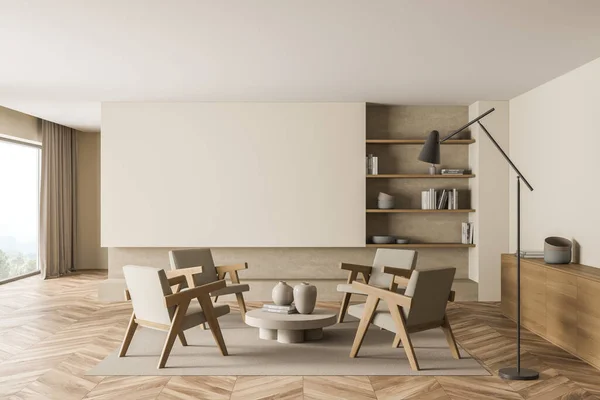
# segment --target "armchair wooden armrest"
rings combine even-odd
[[[203,270],[203,266],[198,266],[196,267],[184,268],[175,270],[165,271],[170,284],[171,286],[175,285],[171,283],[171,281],[179,283],[176,288],[176,291],[179,291],[183,283],[187,283],[187,287],[191,288],[195,287],[194,275],[201,274]],[[182,280],[180,283],[178,280]]]
[[[371,286],[370,285],[358,282],[353,282],[352,285],[354,288],[366,294],[370,297],[373,296],[377,298],[385,301],[389,304],[395,304],[408,310],[410,307],[412,302],[412,298],[405,296],[401,294],[384,289],[379,288]]]
[[[387,266],[384,265],[383,272],[393,275],[393,278],[390,284],[389,290],[396,292],[399,285],[405,288],[411,276],[413,271],[412,269],[405,269]]]
[[[183,303],[189,302],[195,298],[205,297],[210,304],[210,293],[217,290],[225,287],[226,283],[221,280],[213,282],[199,286],[190,288],[187,290],[165,296],[165,306],[169,307]]]
[[[239,278],[238,271],[243,270],[248,268],[248,263],[242,263],[240,264],[234,264],[230,265],[216,266],[217,276],[218,274],[218,279],[222,280],[225,279],[226,274],[229,274],[232,283],[240,284]]]
[[[367,266],[355,264],[346,263],[342,262],[340,265],[340,269],[350,271],[347,282],[349,285],[357,279],[359,272],[363,277],[365,283],[368,283],[370,275],[372,268],[371,266]]]

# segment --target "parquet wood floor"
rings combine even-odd
[[[33,277],[0,286],[0,398],[13,400],[34,399],[74,400],[79,399],[159,399],[163,400],[186,399],[348,399],[352,400],[373,399],[471,400],[486,399],[549,400],[600,399],[600,372],[536,335],[523,330],[522,365],[541,371],[541,379],[533,382],[509,382],[499,379],[496,375],[498,368],[514,364],[515,344],[515,325],[502,316],[497,303],[458,303],[451,305],[449,316],[459,343],[485,366],[495,376],[483,377],[416,376],[412,377],[367,376],[259,377],[241,376],[185,377],[101,377],[84,375],[88,370],[119,346],[130,312],[128,303],[103,304],[97,301],[97,284],[107,276],[102,271],[82,271],[63,278],[46,281]],[[322,303],[321,307],[338,308],[336,303]],[[256,302],[249,307],[261,306]]]

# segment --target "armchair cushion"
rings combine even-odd
[[[203,323],[207,320],[203,310],[200,306],[197,301],[191,303],[188,308],[184,321],[182,325],[182,330],[186,330],[199,325]],[[214,316],[217,318],[229,313],[231,308],[225,304],[213,304],[213,310]]]
[[[384,301],[380,301],[376,310],[373,317],[372,323],[375,325],[391,332],[398,333],[396,326],[392,317],[389,310],[388,305]],[[348,314],[349,314],[361,320],[364,312],[365,304],[361,304],[353,305],[348,308]],[[405,317],[408,315],[404,312]]]
[[[376,252],[370,279],[369,280],[369,284],[379,287],[389,288],[392,281],[393,276],[384,272],[384,267],[387,266],[409,270],[413,270],[416,266],[418,253],[414,250],[398,249],[391,249],[379,248]]]
[[[190,249],[181,249],[169,251],[169,256],[171,268],[174,270],[202,266],[202,273],[194,275],[194,282],[196,286],[200,286],[204,284],[213,282],[218,279],[216,269],[212,255],[211,250],[207,248],[194,248]]]
[[[221,289],[211,292],[211,296],[221,296],[229,294],[234,294],[239,293],[246,292],[250,290],[250,288],[248,284],[242,284],[228,283],[227,286]]]

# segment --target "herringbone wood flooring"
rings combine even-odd
[[[517,399],[521,400],[600,399],[600,372],[528,331],[523,332],[522,365],[541,371],[541,380],[531,382],[506,382],[495,376],[499,368],[515,364],[514,324],[501,314],[497,303],[458,303],[450,306],[449,316],[459,343],[495,375],[484,377],[367,376],[259,377],[243,376],[185,377],[101,377],[84,375],[88,370],[119,346],[131,309],[127,303],[104,304],[96,301],[97,284],[107,276],[104,272],[85,271],[55,280],[44,281],[34,277],[0,286],[0,398],[15,399],[162,399],[385,399]],[[320,306],[337,308],[337,304],[329,303]]]

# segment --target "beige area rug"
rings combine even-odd
[[[126,357],[117,358],[118,348],[89,372],[88,375],[114,376],[119,375],[140,375],[144,376],[169,375],[307,375],[390,375],[394,376],[411,375],[465,375],[476,376],[491,375],[464,350],[460,349],[463,359],[457,361],[452,357],[441,329],[436,329],[411,335],[422,371],[412,371],[402,348],[392,349],[394,334],[372,326],[369,330],[357,359],[348,358],[358,323],[356,319],[324,329],[324,336],[321,340],[296,344],[282,344],[276,341],[258,339],[258,329],[244,325],[236,312],[219,319],[230,356],[223,357],[216,346],[210,331],[193,328],[185,332],[189,347],[183,347],[177,340],[165,368],[158,371],[156,367],[167,333],[139,327]]]

